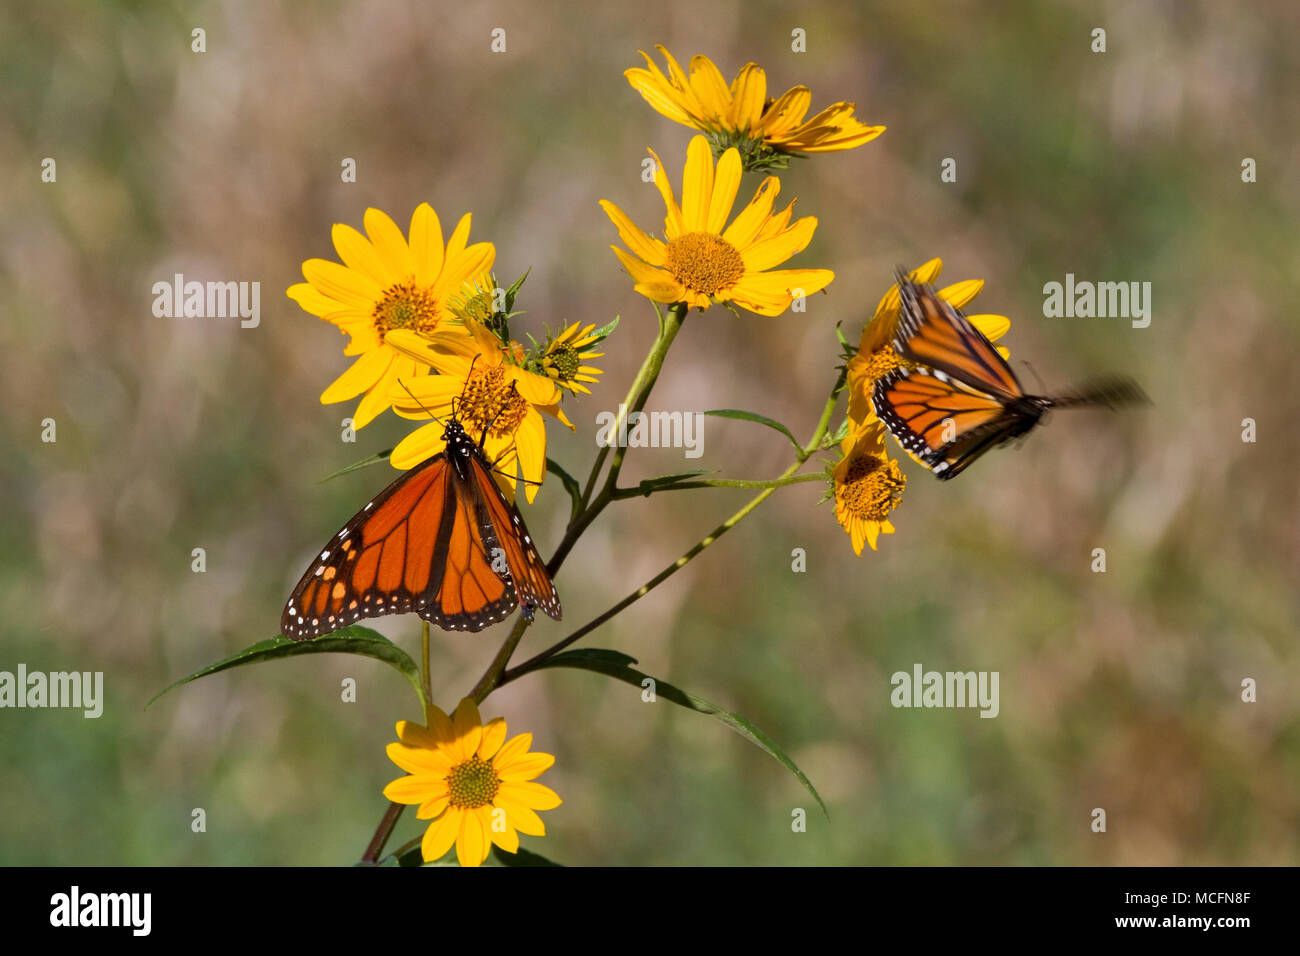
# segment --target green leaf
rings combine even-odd
[[[377,632],[358,625],[353,625],[311,640],[296,641],[280,636],[259,642],[227,658],[176,681],[154,696],[146,705],[146,709],[171,690],[200,678],[239,666],[306,654],[327,653],[350,653],[373,658],[385,662],[405,675],[416,691],[423,706],[425,700],[419,670],[413,659],[399,647]]]
[[[842,321],[836,323],[835,332],[838,340],[844,349],[846,355],[851,355],[856,353],[856,348],[849,343],[842,330]]]
[[[538,854],[532,852],[521,847],[518,852],[513,854],[503,850],[494,844],[492,848],[493,855],[502,866],[509,867],[558,867],[562,866]]]
[[[590,342],[584,348],[596,345],[610,335],[615,330],[619,323],[621,317],[616,315],[612,321],[597,329],[593,333],[594,339]]]
[[[322,483],[363,468],[388,460],[394,448],[390,448],[369,457],[353,463],[320,479],[318,483]]]
[[[750,421],[762,424],[779,432],[788,438],[788,439],[797,450],[802,450],[798,441],[787,427],[771,418],[748,411],[732,409],[720,409],[703,412],[705,415]]]
[[[505,310],[507,313],[511,312],[516,297],[519,291],[531,272],[531,267],[528,269],[504,291],[504,300]]]
[[[707,470],[693,470],[688,472],[677,473],[644,479],[638,483],[638,490],[647,497],[655,491],[669,487],[681,481],[711,473]]]
[[[724,710],[708,701],[690,694],[668,683],[655,679],[655,696],[718,720],[766,752],[791,772],[817,801],[823,812],[829,818],[827,808],[813,785],[788,756],[759,728],[743,716]],[[534,669],[564,667],[588,670],[606,675],[639,688],[649,675],[634,669],[637,660],[629,655],[608,649],[588,648],[562,652],[536,665]]]
[[[581,507],[581,489],[577,480],[555,461],[548,457],[546,461],[547,470],[558,477],[571,499],[571,521],[577,516]]]

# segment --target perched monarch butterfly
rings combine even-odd
[[[1049,397],[1026,394],[1009,365],[984,335],[959,311],[939,297],[930,286],[917,284],[900,270],[897,278],[900,297],[900,316],[892,344],[896,352],[913,365],[893,370],[873,383],[872,400],[877,415],[905,449],[942,479],[952,479],[988,450],[1030,432],[1048,409],[1092,404],[1109,406],[1148,400],[1138,384],[1126,378],[1110,378],[1066,395]]]
[[[443,629],[476,632],[506,617],[522,600],[528,615],[537,606],[555,620],[562,618],[559,597],[517,509],[505,498],[493,477],[491,462],[453,414],[445,423],[446,449],[400,476],[351,519],[308,568],[290,596],[281,620],[282,633],[295,640],[311,639],[369,617],[412,611]]]

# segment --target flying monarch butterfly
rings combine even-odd
[[[411,612],[444,629],[476,632],[506,617],[522,600],[527,615],[537,606],[556,621],[562,617],[559,597],[518,511],[504,496],[493,478],[493,469],[481,446],[468,435],[453,413],[445,422],[446,449],[400,476],[348,521],[305,572],[289,598],[281,619],[282,633],[296,641],[314,638],[371,616]]]
[[[962,313],[939,297],[930,286],[916,283],[900,270],[897,279],[900,296],[900,316],[892,344],[896,352],[912,365],[890,371],[873,384],[872,399],[877,415],[904,448],[942,480],[953,478],[989,450],[1028,433],[1049,409],[1086,405],[1114,406],[1148,400],[1138,384],[1124,377],[1103,380],[1069,394],[1050,397],[1026,394],[1011,368],[985,336]]]

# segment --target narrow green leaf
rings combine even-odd
[[[322,483],[363,468],[388,460],[394,448],[390,448],[349,465],[322,478],[318,483]]]
[[[668,683],[655,679],[655,695],[717,720],[759,747],[775,759],[794,775],[818,803],[825,815],[829,818],[827,808],[813,785],[792,760],[759,728],[743,716],[724,710],[708,701],[688,693]],[[559,667],[582,669],[604,674],[639,688],[649,675],[635,669],[636,659],[623,653],[607,649],[589,648],[562,652],[536,665],[536,669]]]
[[[595,345],[602,341],[612,333],[617,327],[620,320],[620,316],[615,316],[613,320],[597,329],[592,334],[596,337],[586,347]]]
[[[768,417],[744,410],[730,409],[706,410],[704,414],[713,416],[750,421],[762,424],[779,432],[788,438],[788,439],[797,450],[801,450],[801,446],[792,433],[786,426]]]
[[[325,653],[350,653],[373,658],[385,662],[405,675],[416,691],[423,706],[425,701],[418,667],[409,655],[378,632],[358,625],[353,625],[308,641],[294,641],[281,636],[259,642],[227,658],[176,681],[154,696],[146,705],[146,709],[171,690],[200,678],[239,666],[306,654]]]
[[[538,854],[521,847],[518,852],[513,854],[503,850],[499,846],[493,845],[492,852],[497,861],[504,867],[558,867],[562,866]]]
[[[581,507],[581,489],[577,480],[555,461],[548,457],[546,461],[547,470],[558,477],[571,499],[571,510],[570,521],[576,518]]]
[[[711,473],[707,470],[693,470],[685,472],[666,475],[644,479],[638,483],[638,490],[647,497],[655,491],[668,487],[681,481]]]
[[[504,300],[505,310],[508,314],[513,307],[515,299],[519,291],[531,272],[531,266],[525,272],[506,289],[504,291]]]

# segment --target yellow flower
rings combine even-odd
[[[895,368],[909,364],[891,346],[900,311],[900,300],[897,283],[893,283],[881,300],[873,316],[864,327],[857,352],[847,363],[849,394],[849,417],[854,426],[877,420],[869,397],[875,381]],[[983,280],[967,280],[938,290],[936,294],[955,308],[961,309],[975,297],[983,287]],[[1010,329],[1010,321],[1006,316],[990,314],[966,315],[966,318],[991,341],[999,340]],[[942,259],[935,258],[909,273],[909,277],[921,284],[932,284],[942,270]],[[1009,350],[997,345],[998,351],[1004,359],[1009,357]]]
[[[493,244],[485,242],[467,245],[471,216],[463,216],[445,246],[438,217],[427,203],[420,204],[413,213],[408,240],[388,215],[372,207],[363,215],[367,236],[342,223],[333,226],[332,239],[342,263],[316,258],[304,261],[302,269],[306,282],[294,284],[286,293],[308,312],[334,323],[351,338],[343,354],[360,357],[320,396],[323,405],[363,396],[353,416],[354,427],[362,428],[390,406],[389,391],[398,378],[408,381],[428,373],[428,366],[400,354],[388,344],[388,337],[394,330],[411,330],[427,334],[438,334],[461,325],[450,310],[449,299],[471,280],[484,282],[496,254]]]
[[[851,429],[841,444],[843,458],[832,470],[833,486],[837,519],[850,536],[856,554],[861,555],[864,542],[875,551],[880,533],[893,534],[895,530],[888,517],[901,501],[906,479],[896,461],[888,458],[885,445],[883,425],[877,421]]]
[[[794,296],[818,292],[833,280],[834,272],[822,268],[768,271],[807,247],[817,225],[816,217],[806,217],[790,223],[794,202],[774,216],[770,210],[781,186],[776,176],[767,176],[746,208],[724,229],[738,191],[742,171],[738,151],[729,148],[717,162],[716,171],[705,136],[695,136],[689,145],[683,178],[682,205],[678,206],[663,166],[654,150],[655,182],[666,205],[665,242],[647,235],[610,201],[600,201],[631,253],[611,247],[636,283],[635,290],[656,302],[681,303],[705,309],[713,302],[729,302],[762,315],[776,316],[788,309]]]
[[[848,150],[869,142],[884,132],[885,126],[867,126],[854,116],[854,103],[835,102],[809,120],[804,119],[811,105],[811,93],[806,86],[795,86],[775,100],[768,99],[766,76],[762,68],[751,62],[742,68],[729,87],[715,64],[702,54],[691,58],[689,78],[664,46],[657,46],[669,68],[666,76],[645,51],[640,51],[648,66],[626,70],[624,76],[651,106],[667,118],[710,134],[717,152],[733,146],[740,148],[746,169],[786,165],[789,155]]]
[[[499,340],[479,322],[466,318],[469,335],[445,335],[431,339],[409,330],[394,330],[388,334],[388,343],[400,353],[436,369],[440,374],[399,381],[393,385],[388,396],[396,413],[409,419],[428,420],[430,413],[444,419],[454,415],[476,441],[482,438],[484,453],[513,489],[515,485],[516,461],[522,469],[527,500],[532,502],[546,473],[546,435],[541,413],[548,413],[573,428],[558,407],[562,392],[550,378],[528,371],[509,360]],[[444,423],[432,422],[407,435],[394,449],[389,461],[396,468],[407,469],[444,450]]]
[[[593,323],[581,329],[581,323],[575,322],[566,327],[561,333],[548,340],[537,362],[542,372],[553,380],[562,388],[575,392],[591,393],[584,383],[595,383],[602,370],[581,363],[601,357],[605,354],[592,351],[584,351],[584,347],[599,342]]]
[[[529,751],[533,735],[523,733],[507,741],[506,721],[499,717],[483,725],[473,699],[464,698],[451,718],[435,706],[431,708],[431,727],[400,720],[395,726],[400,741],[387,745],[388,758],[409,774],[390,782],[382,793],[392,802],[418,806],[417,819],[432,820],[422,840],[422,855],[425,862],[438,861],[454,844],[460,865],[473,868],[486,861],[493,843],[511,854],[519,850],[519,833],[544,836],[546,830],[536,811],[556,808],[562,801],[550,788],[532,781],[554,763],[554,756]]]

